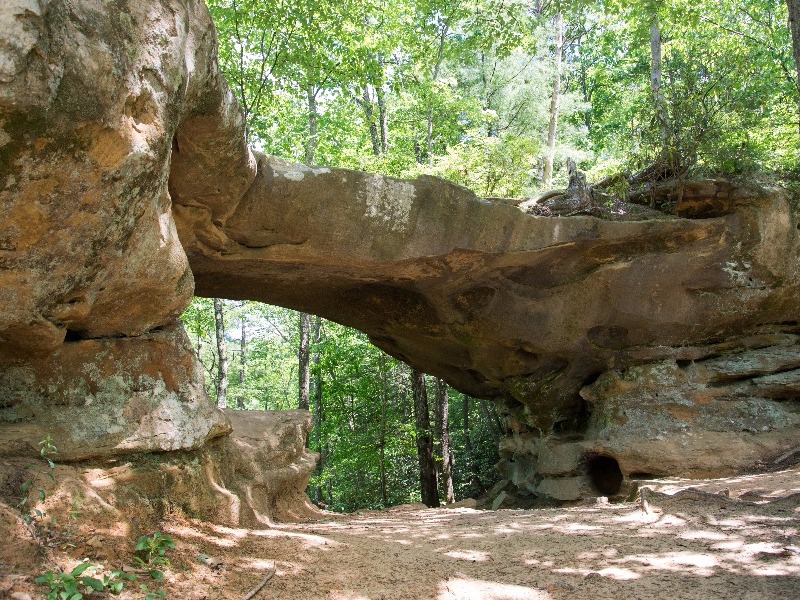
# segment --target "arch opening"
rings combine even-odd
[[[623,475],[618,462],[615,458],[605,455],[595,455],[587,458],[587,472],[593,486],[599,494],[606,496],[613,496],[619,493],[623,480]]]

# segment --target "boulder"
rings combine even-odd
[[[0,545],[0,557],[9,567],[25,556],[24,572],[39,572],[41,566],[40,545],[13,507],[20,501],[22,483],[28,481],[45,492],[43,501],[37,491],[27,508],[42,511],[42,520],[70,524],[71,538],[96,560],[115,560],[120,556],[128,556],[138,536],[163,529],[164,517],[179,515],[234,527],[262,528],[280,521],[320,518],[323,514],[311,504],[304,494],[316,457],[305,449],[305,439],[312,417],[307,411],[254,411],[238,412],[230,411],[235,430],[231,435],[215,438],[199,449],[176,452],[132,453],[123,458],[99,458],[55,465],[52,469],[38,457],[4,457],[0,462],[0,534],[14,541],[6,553]],[[76,508],[81,516],[74,520]]]
[[[172,218],[172,202],[196,202],[196,195],[224,210],[214,212],[214,218],[232,211],[254,175],[254,162],[244,139],[244,120],[217,67],[215,30],[202,0],[147,0],[119,6],[95,0],[81,2],[12,0],[0,8],[0,220],[0,353],[46,353],[58,347],[64,339],[88,339],[139,335],[174,322],[193,296],[193,279]],[[183,171],[208,169],[211,160],[217,179],[213,192],[175,180],[175,190],[169,188],[170,164],[193,163]]]
[[[51,432],[66,459],[121,453],[193,448],[229,429],[225,418],[213,411],[191,350],[174,324],[193,295],[193,278],[172,217],[173,202],[196,203],[199,198],[213,206],[214,219],[230,213],[254,176],[254,161],[245,143],[243,118],[217,67],[215,30],[202,0],[147,0],[121,5],[94,0],[11,0],[0,7],[0,303],[0,411],[2,452],[28,448]],[[218,176],[213,192],[175,178],[170,189],[170,165],[188,163],[185,172],[212,167]]]
[[[209,400],[205,392],[201,368],[180,324],[136,337],[69,341],[50,354],[17,360],[3,359],[0,363],[0,455],[38,455],[38,442],[49,436],[59,452],[59,459],[70,461],[133,453],[184,450],[202,447],[207,441],[230,432],[230,423]]]

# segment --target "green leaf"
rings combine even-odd
[[[102,591],[105,587],[102,581],[96,578],[87,576],[80,579],[82,584],[92,588],[97,591]]]
[[[88,569],[94,565],[90,564],[92,563],[84,562],[74,568],[70,573],[74,578],[79,576]]]
[[[164,574],[161,570],[153,569],[148,572],[153,580],[163,580]]]

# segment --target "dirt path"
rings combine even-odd
[[[170,599],[240,600],[274,565],[276,572],[255,600],[380,600],[567,599],[571,600],[624,599],[670,600],[695,599],[799,600],[800,596],[800,465],[784,472],[702,482],[668,481],[652,482],[648,505],[603,503],[559,509],[479,511],[471,509],[426,509],[418,505],[330,518],[313,523],[286,525],[266,530],[235,529],[175,516],[162,526],[178,542],[164,584]],[[41,588],[33,585],[34,572],[20,573],[21,561],[16,574],[0,577],[0,599],[21,590],[41,599]],[[62,567],[70,569],[82,556],[98,556],[102,549],[77,540],[77,546],[61,557]],[[127,559],[105,543],[104,564],[110,566]],[[136,600],[144,596],[132,586],[118,598]],[[28,570],[41,569],[28,553]]]
[[[671,497],[653,495],[648,512],[636,504],[599,504],[564,509],[479,511],[468,509],[428,509],[412,506],[265,531],[227,529],[194,522],[174,526],[172,533],[183,540],[184,550],[201,551],[224,560],[225,566],[202,573],[209,588],[183,587],[185,598],[239,598],[261,578],[260,574],[274,562],[277,573],[257,598],[354,600],[358,599],[413,600],[497,599],[710,599],[800,599],[800,469],[779,473],[705,482],[692,488],[712,493],[683,492]],[[686,488],[686,482],[660,482],[652,488],[673,493]],[[726,488],[732,497],[715,493]]]

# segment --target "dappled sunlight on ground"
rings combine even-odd
[[[667,600],[698,599],[797,600],[800,596],[800,494],[792,495],[800,486],[800,467],[781,473],[693,483],[709,492],[726,490],[725,495],[690,491],[673,496],[653,495],[648,505],[599,503],[558,509],[481,511],[467,508],[431,509],[413,505],[347,515],[328,515],[321,521],[299,524],[282,524],[259,530],[223,526],[170,514],[162,524],[162,530],[175,538],[176,546],[164,583],[169,597],[194,600],[239,600],[274,568],[274,575],[255,599],[292,600],[474,600],[537,599],[560,600]],[[93,522],[88,534],[101,533],[125,545],[127,521],[114,518],[114,522]],[[97,551],[81,547],[63,560],[65,564]],[[90,478],[93,488],[104,494],[114,483]],[[686,489],[685,482],[665,482],[674,493]],[[103,560],[112,566],[119,554],[110,553]]]
[[[485,600],[548,600],[552,597],[545,591],[522,586],[505,584],[462,577],[459,577],[440,582],[437,600],[461,600],[467,598]]]

